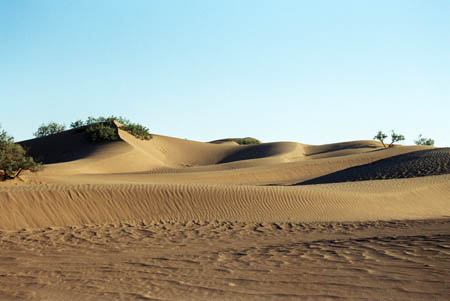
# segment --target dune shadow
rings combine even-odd
[[[93,143],[89,142],[85,135],[83,130],[77,129],[72,129],[59,133],[43,137],[18,142],[27,152],[27,154],[33,157],[35,161],[47,164],[67,162],[81,159],[87,157],[96,151],[100,145],[105,143]]]
[[[272,143],[266,143],[255,145],[249,145],[243,146],[237,151],[226,157],[217,163],[219,164],[245,160],[254,159],[259,159],[274,156],[294,149],[295,145],[288,142],[276,142]]]
[[[417,177],[426,176],[448,174],[450,173],[450,148],[435,148],[437,149],[422,150],[395,156],[359,166],[349,168],[295,184],[293,185],[304,185],[317,184],[334,183],[359,181]]]
[[[379,147],[375,145],[369,145],[366,143],[357,143],[350,145],[348,143],[342,144],[338,143],[326,149],[327,150],[311,153],[306,154],[306,156],[311,156],[323,154],[342,150],[354,149],[369,148],[378,149]]]

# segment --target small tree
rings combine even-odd
[[[387,147],[386,145],[384,142],[384,141],[388,136],[384,133],[381,131],[378,132],[377,135],[375,135],[373,139],[379,140],[383,145],[383,147],[387,148],[392,147],[395,142],[401,141],[405,140],[405,137],[403,135],[395,133],[393,129],[391,132],[391,142]]]
[[[47,124],[42,124],[38,129],[33,135],[38,138],[41,137],[52,135],[64,131],[66,127],[64,124],[60,124],[53,122],[51,122]]]
[[[384,142],[384,141],[388,136],[384,133],[382,131],[378,131],[377,135],[375,135],[373,139],[378,140],[382,143],[383,147],[387,148],[386,147],[386,146]]]
[[[416,145],[423,145],[434,146],[434,140],[430,138],[426,138],[422,137],[422,134],[420,134],[418,138],[419,139],[414,141]]]
[[[2,174],[1,179],[4,181],[9,178],[14,178],[18,176],[22,170],[30,170],[35,171],[40,168],[40,164],[36,163],[33,158],[27,156],[25,151],[21,145],[14,143],[14,138],[10,136],[3,130],[0,133],[0,170]]]
[[[394,143],[397,142],[405,140],[405,137],[404,136],[400,134],[396,134],[393,129],[391,132],[391,137],[392,141],[391,142],[388,146],[389,147],[393,146]]]

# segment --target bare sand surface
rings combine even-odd
[[[53,136],[21,142],[33,155],[48,163],[39,173],[23,172],[17,180],[0,183],[0,299],[75,300],[147,299],[152,300],[220,300],[329,298],[406,299],[450,299],[450,153],[449,149],[418,146],[395,146],[386,150],[375,141],[356,141],[316,146],[292,142],[282,142],[243,146],[234,142],[205,143],[157,135],[152,140],[142,141],[119,129],[120,141],[90,145],[79,131],[71,130]]]
[[[444,220],[334,223],[290,223],[192,222],[181,223],[171,222],[67,226],[0,233],[0,299],[77,300],[103,300],[126,299],[161,300],[248,300],[321,298],[394,299],[447,299],[450,293],[450,219]]]

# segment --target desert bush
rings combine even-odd
[[[14,138],[10,136],[3,130],[0,133],[0,164],[1,178],[3,181],[9,178],[14,178],[18,176],[22,170],[30,170],[35,171],[40,169],[41,165],[35,162],[32,157],[26,156],[26,152],[21,145],[15,143]]]
[[[119,139],[118,133],[116,127],[112,122],[117,121],[121,124],[120,128],[128,132],[137,138],[144,140],[148,140],[152,138],[148,128],[139,124],[131,123],[130,120],[121,116],[112,116],[107,117],[100,116],[96,117],[89,116],[85,121],[81,120],[74,121],[70,125],[72,129],[81,129],[82,127],[86,127],[85,132],[88,138],[91,142],[110,141],[115,141]]]
[[[434,146],[434,140],[430,138],[426,138],[422,137],[422,134],[420,134],[417,140],[414,141],[416,145],[423,145]]]
[[[114,120],[120,123],[125,126],[126,125],[133,125],[130,120],[121,116],[115,116],[113,115],[107,118],[108,121],[114,121]],[[138,125],[137,123],[136,125]]]
[[[395,133],[395,132],[393,129],[391,132],[391,143],[388,145],[385,144],[384,141],[388,136],[384,133],[382,131],[378,131],[378,132],[374,137],[373,139],[378,140],[383,144],[383,147],[387,148],[392,147],[395,142],[397,142],[405,140],[405,138],[403,135]]]
[[[51,122],[47,124],[42,124],[35,133],[32,134],[37,138],[51,135],[64,131],[66,127],[64,124],[60,124],[53,122]]]
[[[149,140],[153,137],[152,136],[149,132],[149,129],[146,127],[139,124],[129,123],[119,128],[128,132],[137,138],[141,139],[142,140]]]
[[[71,122],[70,127],[73,129],[81,128],[81,127],[85,126],[85,122],[81,120],[76,120],[78,121]]]
[[[125,125],[130,123],[130,121],[129,120],[125,118],[120,116],[118,117],[115,116],[105,117],[102,116],[96,117],[89,116],[85,121],[81,120],[77,120],[71,123],[70,126],[73,129],[80,128],[84,126],[87,126],[99,123],[103,123],[107,122],[109,123],[114,121],[115,120]]]
[[[95,117],[89,116],[86,121],[80,121],[82,120],[77,121],[78,123],[81,122],[82,126],[86,126],[98,123],[112,123],[113,121],[117,121],[122,124],[125,125],[131,124],[130,120],[121,116],[116,116],[112,115],[108,117],[98,116],[100,117]]]
[[[210,143],[218,144],[228,142],[235,142],[241,145],[246,145],[259,144],[263,143],[261,141],[255,138],[247,137],[245,138],[228,138],[211,141]]]
[[[234,139],[232,140],[241,145],[251,145],[262,144],[260,143],[262,142],[257,139],[248,137],[246,138],[240,138]]]
[[[89,141],[94,142],[111,141],[115,141],[119,139],[118,133],[116,128],[111,125],[113,124],[106,122],[100,122],[102,123],[98,123],[92,124],[87,126],[85,133]]]
[[[88,117],[86,121],[78,120],[71,123],[71,128],[80,128],[86,126],[86,134],[88,138],[91,142],[110,141],[114,141],[119,139],[116,127],[112,122],[117,121],[123,125],[119,127],[128,132],[137,138],[144,140],[148,140],[152,138],[148,128],[139,124],[131,123],[130,120],[125,118],[121,116],[117,117],[112,115],[113,116],[105,117],[102,116],[98,117]]]

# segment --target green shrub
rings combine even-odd
[[[434,140],[430,138],[426,138],[422,137],[422,134],[420,134],[418,140],[416,140],[414,141],[416,145],[421,145],[434,146]]]
[[[111,141],[115,141],[119,139],[118,133],[116,127],[113,122],[116,121],[123,125],[119,128],[128,132],[137,138],[144,140],[148,140],[152,138],[148,128],[139,124],[131,123],[130,120],[120,116],[119,117],[115,116],[103,117],[104,116],[96,117],[91,117],[91,116],[86,119],[86,121],[78,120],[71,123],[71,128],[76,129],[81,129],[82,127],[86,127],[85,131],[86,135],[91,142]]]
[[[119,140],[119,135],[118,137],[117,128],[113,127],[111,123],[105,123],[107,122],[103,123],[99,123],[88,125],[85,132],[89,141],[94,142],[110,141],[114,141]]]
[[[88,117],[86,121],[84,121],[84,122],[80,120],[76,121],[76,125],[86,126],[98,123],[112,123],[113,121],[117,121],[122,124],[126,125],[130,124],[130,120],[127,119],[121,116],[116,116],[112,115],[108,117],[98,116],[100,117],[91,117],[93,116]]]
[[[132,125],[132,124],[129,119],[125,118],[121,116],[113,116],[113,115],[109,117],[108,116],[107,121],[116,121],[122,124],[123,125]]]
[[[250,145],[259,144],[263,143],[259,140],[255,138],[249,137],[245,137],[247,138],[228,138],[211,141],[210,143],[218,144],[228,142],[235,142],[239,144],[240,145]]]
[[[73,130],[74,129],[80,128],[84,126],[85,126],[85,122],[81,120],[79,120],[72,122],[70,125],[70,126]]]
[[[38,129],[33,135],[38,138],[51,135],[62,132],[65,130],[66,126],[64,124],[60,124],[53,122],[51,122],[47,124],[42,124]]]
[[[0,133],[0,164],[1,178],[3,181],[9,178],[14,178],[18,176],[22,170],[27,170],[36,171],[41,168],[41,164],[36,163],[32,157],[26,156],[26,152],[21,145],[14,143],[14,137],[8,136],[6,132],[2,130]]]
[[[149,132],[149,129],[146,127],[139,124],[130,123],[126,125],[125,125],[119,128],[128,132],[137,138],[143,140],[149,140],[153,137],[152,136]]]
[[[246,138],[237,138],[232,140],[241,145],[251,145],[262,144],[260,143],[262,142],[257,139],[248,137]]]

